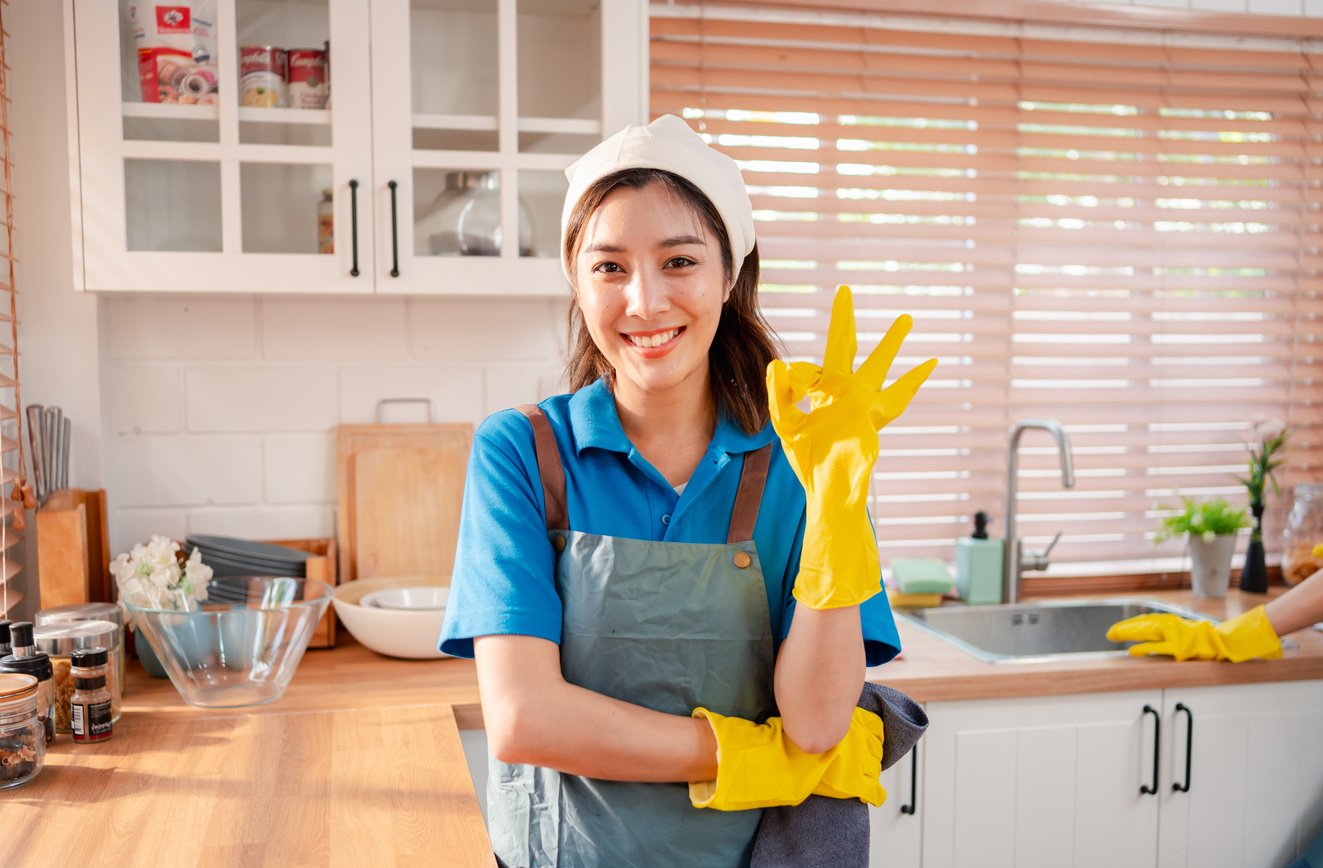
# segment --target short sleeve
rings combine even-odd
[[[562,607],[555,589],[554,570],[555,556],[547,535],[544,503],[530,423],[516,410],[507,410],[489,417],[476,432],[467,470],[451,589],[439,643],[440,651],[459,657],[473,658],[473,638],[488,635],[530,635],[560,643]]]

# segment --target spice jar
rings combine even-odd
[[[1323,561],[1314,558],[1312,552],[1315,545],[1323,542],[1323,484],[1299,484],[1294,487],[1294,502],[1283,533],[1282,577],[1287,584],[1294,585],[1308,578],[1323,567]]]
[[[75,687],[73,682],[71,656],[75,650],[95,647],[111,649],[116,641],[117,628],[113,623],[105,621],[75,621],[37,627],[34,632],[34,642],[38,650],[49,657],[53,671],[55,710],[55,728],[57,732],[71,733],[70,704]],[[112,716],[117,721],[120,715],[121,698],[118,654],[110,651],[110,670],[107,674],[107,681],[112,699]]]
[[[80,621],[108,621],[116,625],[117,629],[113,644],[101,643],[110,650],[112,661],[117,661],[117,671],[112,684],[117,686],[120,700],[127,691],[127,655],[125,651],[126,625],[124,610],[118,604],[94,602],[64,605],[41,610],[36,613],[33,623],[38,627]],[[120,702],[116,699],[117,708]]]
[[[108,653],[105,648],[77,648],[71,655],[74,690],[71,699],[70,716],[73,741],[81,743],[107,741],[112,735],[111,692],[107,689]]]
[[[43,769],[46,743],[44,726],[38,717],[38,681],[34,676],[18,673],[0,673],[0,788],[18,786],[34,778]]]
[[[49,744],[54,741],[55,731],[54,708],[54,690],[51,661],[47,655],[36,650],[33,643],[33,626],[31,622],[13,622],[11,628],[12,654],[0,659],[0,672],[26,674],[36,678],[36,715],[43,728],[45,744]]]
[[[317,249],[318,254],[329,254],[334,253],[334,207],[333,194],[331,188],[324,188],[322,192],[321,198],[316,207]]]
[[[10,633],[11,621],[7,620],[0,620],[0,658],[11,654],[11,644]]]

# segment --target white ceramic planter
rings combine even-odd
[[[1229,585],[1232,560],[1237,534],[1227,534],[1216,536],[1210,543],[1193,534],[1189,539],[1191,558],[1191,573],[1192,589],[1197,596],[1204,597],[1221,598],[1225,597]]]

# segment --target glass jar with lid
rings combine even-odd
[[[1313,557],[1313,547],[1323,542],[1323,484],[1297,484],[1294,488],[1294,502],[1283,533],[1282,578],[1288,585],[1296,585],[1323,567],[1323,559]]]
[[[110,649],[116,640],[116,625],[106,621],[76,621],[39,626],[34,630],[34,640],[37,650],[47,655],[50,659],[53,672],[55,699],[55,730],[61,733],[72,733],[70,705],[75,686],[72,670],[72,653],[78,649],[98,647]],[[112,722],[120,718],[122,693],[118,656],[111,651],[107,674],[107,684],[112,700],[111,712]]]
[[[9,672],[0,672],[0,788],[17,786],[28,782],[39,774],[44,765],[46,742],[43,725],[38,716],[38,679],[31,675]]]
[[[11,623],[12,653],[0,659],[0,672],[17,673],[30,675],[37,679],[36,702],[36,714],[43,728],[45,744],[50,744],[55,738],[55,723],[54,716],[55,702],[51,662],[48,656],[35,648],[33,635],[34,629],[32,622],[23,621]]]
[[[116,625],[117,630],[114,644],[108,647],[113,659],[118,661],[117,679],[120,698],[127,692],[127,656],[125,652],[126,630],[126,617],[123,609],[118,604],[99,602],[71,604],[39,610],[34,617],[34,624],[39,627],[54,624],[81,621],[108,621]]]

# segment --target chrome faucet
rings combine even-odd
[[[1062,425],[1055,419],[1022,419],[1012,425],[1009,439],[1006,506],[1004,520],[1004,556],[1003,603],[1015,603],[1019,601],[1020,575],[1023,570],[1045,570],[1049,565],[1049,554],[1061,536],[1059,530],[1045,551],[1023,554],[1021,542],[1016,535],[1016,517],[1018,478],[1018,452],[1020,439],[1025,430],[1035,428],[1047,431],[1055,438],[1059,449],[1063,487],[1072,488],[1075,484],[1071,446]]]

